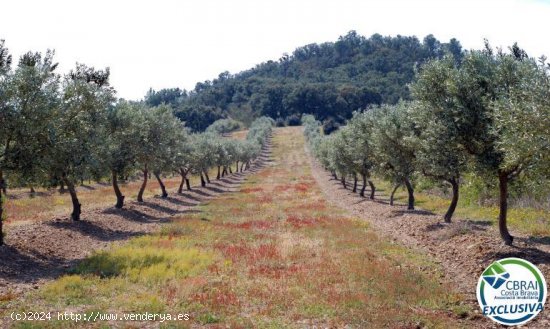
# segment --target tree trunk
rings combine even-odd
[[[239,172],[239,161],[236,161],[236,167],[235,172]],[[231,169],[230,167],[230,171],[231,173]]]
[[[185,179],[186,185],[187,190],[192,190],[191,187],[190,182],[188,178]]]
[[[184,169],[180,168],[181,181],[178,190],[178,194],[184,193],[183,192],[183,187],[186,181],[186,173]]]
[[[222,172],[222,177],[225,177],[227,174],[227,166],[224,166]]]
[[[114,170],[112,170],[112,184],[117,200],[115,207],[115,208],[120,209],[123,207],[124,203],[125,196],[123,195],[122,194],[118,185],[118,181],[117,172]]]
[[[206,183],[204,179],[203,174],[204,173],[200,172],[201,186],[204,187],[206,186]]]
[[[375,193],[376,189],[375,186],[371,180],[368,180],[368,184],[369,184],[371,190],[369,199],[374,200],[375,198]]]
[[[63,181],[64,180],[61,180],[60,185],[59,192],[61,193],[65,193],[65,185]],[[5,194],[5,191],[4,192]]]
[[[512,245],[514,237],[510,235],[507,226],[507,212],[508,204],[507,206],[508,188],[508,184],[509,178],[506,172],[499,171],[499,189],[500,193],[499,198],[499,202],[500,210],[498,219],[499,221],[499,230],[501,237],[506,245]]]
[[[339,180],[338,179],[337,175],[335,171],[333,171],[332,174],[335,180]]]
[[[228,169],[230,174],[234,173],[233,172],[230,164],[228,167]]]
[[[397,184],[392,191],[390,198],[390,205],[393,206],[394,204],[394,197],[396,192],[401,185],[402,184]]]
[[[167,198],[168,196],[168,192],[167,194],[166,188],[162,181],[159,173],[158,172],[154,172],[154,175],[158,182],[160,186],[161,190],[161,197],[163,198]]]
[[[455,210],[459,199],[459,181],[454,178],[449,180],[449,182],[452,186],[452,197],[451,202],[447,211],[444,217],[444,221],[447,223],[450,223]]]
[[[137,200],[138,202],[142,202],[144,201],[143,198],[144,191],[146,187],[148,180],[149,175],[147,166],[146,165],[143,171],[143,178],[144,176],[143,182],[138,193]]]
[[[73,182],[68,179],[68,178],[64,177],[63,180],[64,178],[65,183],[70,194],[73,207],[73,211],[71,214],[71,219],[74,221],[78,221],[80,220],[81,210],[81,204],[80,204],[78,199],[76,190]]]
[[[221,176],[221,166],[218,166],[217,169],[217,174],[216,179],[219,180]]]
[[[207,170],[205,170],[204,173],[207,183],[211,183],[210,178],[209,180],[209,176]]]
[[[244,164],[246,163],[242,163],[241,165],[240,172],[243,172]]]
[[[408,210],[414,210],[414,202],[415,204],[414,195],[414,190],[412,185],[408,179],[405,179],[404,183],[405,183],[408,193]]]
[[[352,178],[354,178],[353,193],[356,193],[357,191],[357,183],[358,179],[357,178],[357,174],[354,173],[354,177]]]
[[[35,188],[34,190],[34,186],[31,185],[30,188],[30,194],[33,195],[36,193]]]
[[[366,188],[367,180],[367,179],[366,175],[362,174],[361,173],[362,179],[362,187],[360,192],[360,196],[363,197],[364,197],[364,193]]]
[[[0,170],[0,245],[1,247],[4,243],[3,221],[3,215],[4,207],[3,209],[4,201],[4,196],[3,196],[5,189],[5,181],[3,177],[3,172],[4,171]]]
[[[341,177],[341,182],[344,188],[347,189],[345,177],[343,174]]]

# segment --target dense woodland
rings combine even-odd
[[[394,183],[390,204],[398,186],[405,185],[408,192],[408,209],[415,209],[414,181],[422,177],[448,184],[452,191],[451,202],[443,220],[450,222],[458,202],[460,188],[466,175],[480,177],[490,185],[498,186],[499,213],[498,224],[501,237],[508,246],[514,241],[507,228],[507,215],[510,184],[517,183],[520,187],[535,183],[547,182],[550,177],[550,88],[549,67],[544,58],[532,59],[516,44],[506,52],[502,50],[494,51],[487,43],[484,50],[466,52],[458,59],[450,55],[428,62],[420,67],[411,86],[412,100],[372,107],[355,113],[347,125],[330,135],[323,135],[320,122],[312,116],[304,116],[305,134],[316,157],[347,188],[346,179],[353,179],[353,193],[358,191],[363,197],[368,182],[371,189],[370,199],[374,198],[375,187],[370,178],[376,174]],[[360,178],[363,186],[357,186]]]
[[[411,97],[407,84],[413,80],[415,67],[435,58],[442,58],[446,53],[451,54],[459,61],[462,56],[462,47],[455,38],[444,44],[429,34],[421,41],[413,36],[386,37],[376,34],[367,39],[353,31],[333,42],[311,44],[298,48],[291,54],[285,54],[277,61],[267,61],[249,70],[233,75],[227,72],[221,73],[215,80],[196,83],[195,90],[187,91],[176,88],[148,92],[144,100],[150,106],[157,106],[163,103],[171,105],[175,110],[176,116],[185,121],[187,126],[200,132],[217,119],[228,117],[247,123],[254,117],[267,116],[277,120],[279,124],[299,124],[301,113],[312,114],[324,123],[328,130],[350,118],[353,112],[373,104],[395,104],[401,99],[407,100]]]

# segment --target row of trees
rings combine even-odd
[[[172,108],[164,104],[150,108],[144,104],[115,99],[115,91],[109,84],[109,69],[99,70],[79,64],[69,73],[63,76],[57,74],[52,51],[44,54],[29,52],[21,57],[15,68],[11,70],[12,58],[1,40],[0,45],[0,219],[0,245],[3,244],[2,221],[6,216],[3,205],[7,188],[7,178],[18,186],[66,186],[71,198],[73,207],[71,218],[76,221],[80,219],[81,205],[78,198],[76,186],[85,179],[99,180],[109,176],[116,196],[116,208],[123,208],[124,198],[117,181],[140,171],[143,175],[143,181],[137,198],[141,203],[150,173],[159,181],[163,198],[169,196],[161,179],[163,173],[179,173],[182,178],[180,193],[185,183],[190,188],[188,177],[190,173],[199,175],[204,186],[209,180],[208,169],[218,166],[218,178],[231,170],[233,162],[238,170],[244,170],[259,154],[273,123],[271,119],[261,118],[253,123],[247,139],[243,141],[225,139],[214,129],[208,133],[192,134],[174,114]]]
[[[452,199],[444,218],[445,222],[450,222],[458,202],[461,181],[466,173],[472,173],[489,181],[496,181],[499,187],[499,232],[504,242],[510,246],[513,241],[506,224],[508,204],[509,183],[520,178],[524,181],[550,178],[549,162],[550,158],[550,89],[549,68],[544,58],[532,59],[515,44],[507,54],[500,50],[495,53],[487,43],[484,50],[467,52],[459,61],[451,56],[429,62],[421,67],[411,87],[413,101],[370,108],[363,112],[356,112],[347,125],[335,133],[327,136],[321,134],[320,123],[310,116],[304,116],[305,133],[315,155],[321,163],[345,184],[345,178],[353,177],[356,191],[358,175],[363,179],[362,196],[369,177],[374,174],[381,176],[393,182],[396,187],[402,184],[406,186],[409,195],[408,208],[414,210],[414,180],[422,176],[448,184],[452,191]]]

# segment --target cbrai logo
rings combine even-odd
[[[493,263],[484,271],[479,279],[477,287],[477,298],[483,313],[494,321],[506,325],[518,325],[526,323],[532,319],[543,310],[547,294],[546,282],[542,274],[538,268],[530,262],[517,258],[506,258]]]

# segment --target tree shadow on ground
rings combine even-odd
[[[550,236],[536,237],[532,236],[522,240],[528,243],[536,243],[546,245],[550,245]]]
[[[199,202],[189,202],[177,199],[178,198],[171,197],[167,197],[165,200],[168,202],[181,206],[190,207],[196,206],[197,205],[201,203]]]
[[[157,211],[171,215],[179,212],[178,211],[178,210],[164,206],[154,203],[146,201],[145,201],[138,204],[139,205],[147,207]]]
[[[188,191],[205,197],[212,197],[215,195],[207,193],[204,191],[199,189],[195,189],[191,191]]]
[[[205,188],[205,189],[217,194],[222,194],[228,192],[232,192],[227,190],[226,190],[216,187],[209,185],[208,184]]]
[[[154,222],[158,222],[163,220],[163,218],[157,217],[146,213],[134,208],[126,209],[127,208],[119,209],[112,207],[114,208],[105,209],[102,213],[114,215],[119,216],[127,220],[136,222],[147,223]]]
[[[495,261],[503,258],[507,258],[512,257],[524,259],[536,265],[541,264],[550,264],[550,253],[548,253],[536,248],[526,248],[511,246],[513,250],[507,251],[498,252],[487,255],[484,260],[487,263]]]
[[[32,257],[22,252],[16,248],[8,245],[0,246],[0,278],[11,283],[34,283],[41,279],[54,279],[64,272],[67,268],[75,265],[77,261],[54,257],[34,251]],[[11,288],[8,284],[7,289]]]
[[[142,235],[143,233],[138,232],[115,230],[106,229],[95,224],[95,223],[83,220],[79,221],[62,221],[50,222],[46,224],[50,226],[59,229],[63,229],[78,232],[83,235],[91,237],[97,240],[108,242],[123,240],[125,240],[135,236]]]
[[[184,192],[181,193],[177,195],[181,196],[184,197],[184,198],[192,200],[197,202],[197,204],[203,201],[204,199],[199,198],[188,193]],[[191,191],[187,191],[192,193],[195,190],[189,190]]]
[[[397,209],[391,211],[392,217],[396,217],[401,216],[408,214],[426,215],[430,216],[434,216],[438,215],[430,211],[419,209],[410,210],[408,209]]]

